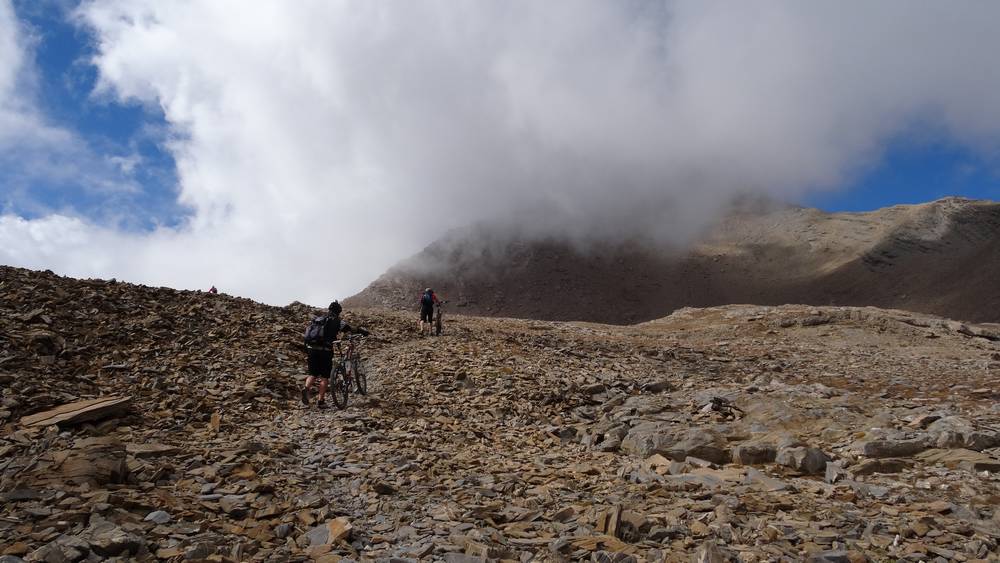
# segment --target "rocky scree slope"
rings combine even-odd
[[[1000,244],[1000,203],[949,198],[922,205],[901,205],[867,213],[826,213],[813,209],[782,207],[735,207],[688,250],[639,243],[591,245],[584,251],[562,240],[532,240],[513,237],[497,229],[481,227],[455,232],[391,269],[346,303],[350,305],[413,310],[422,288],[432,286],[451,301],[454,309],[469,314],[626,324],[660,318],[681,307],[701,307],[740,303],[878,306],[911,310],[978,322],[1000,322]]]
[[[1000,537],[1000,419],[996,378],[1000,368],[1000,328],[874,308],[737,306],[681,310],[667,318],[631,327],[467,317],[451,317],[442,338],[417,338],[411,314],[348,310],[350,318],[377,333],[368,346],[372,379],[368,397],[351,396],[347,409],[303,408],[296,396],[303,363],[298,339],[312,310],[301,306],[274,308],[235,298],[95,281],[80,281],[5,267],[0,285],[0,375],[4,424],[0,433],[0,550],[9,561],[30,560],[487,561],[766,561],[997,560]],[[132,395],[131,410],[100,420],[61,426],[25,427],[21,417],[60,403],[112,394]]]

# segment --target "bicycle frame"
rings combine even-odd
[[[338,358],[337,359],[338,365],[343,365],[349,378],[352,371],[349,367],[353,367],[354,363],[358,361],[360,354],[360,336],[356,335],[352,335],[346,341],[346,350],[344,345],[345,341],[341,340],[333,341],[336,345]]]

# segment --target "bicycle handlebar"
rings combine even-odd
[[[346,339],[340,339],[332,341],[332,344],[339,345],[346,342],[353,342],[364,338],[371,335],[352,334]]]

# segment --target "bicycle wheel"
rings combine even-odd
[[[334,369],[330,379],[330,394],[335,405],[339,408],[345,408],[347,404],[348,389],[349,385],[346,371],[343,365],[337,365]]]
[[[358,358],[351,362],[352,367],[353,377],[356,389],[357,392],[362,395],[366,395],[367,391],[367,370],[366,363],[359,358]]]
[[[435,335],[440,337],[442,330],[442,316],[439,310],[436,316],[435,325]]]

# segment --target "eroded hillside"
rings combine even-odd
[[[1000,328],[876,308],[739,306],[681,310],[667,318],[631,327],[452,316],[441,338],[419,338],[411,314],[348,310],[348,319],[374,330],[367,347],[374,372],[368,397],[351,395],[347,409],[303,407],[296,396],[304,365],[299,339],[310,308],[274,308],[230,297],[59,277],[3,267],[0,282],[0,376],[3,426],[0,435],[0,545],[9,558],[61,561],[125,559],[302,561],[483,560],[726,561],[997,560],[1000,536],[1000,411],[997,406]],[[112,394],[133,399],[127,411],[75,425],[31,427],[21,418],[60,404]]]
[[[1000,237],[1000,203],[951,198],[921,205],[892,207],[868,213],[824,213],[814,209],[779,207],[735,208],[688,251],[639,243],[580,246],[561,241],[520,239],[483,227],[458,232],[435,243],[416,256],[391,269],[348,303],[357,306],[413,309],[423,287],[432,286],[459,311],[471,314],[628,324],[662,317],[679,308],[745,303],[873,306],[911,310],[978,322],[1000,322]]]

